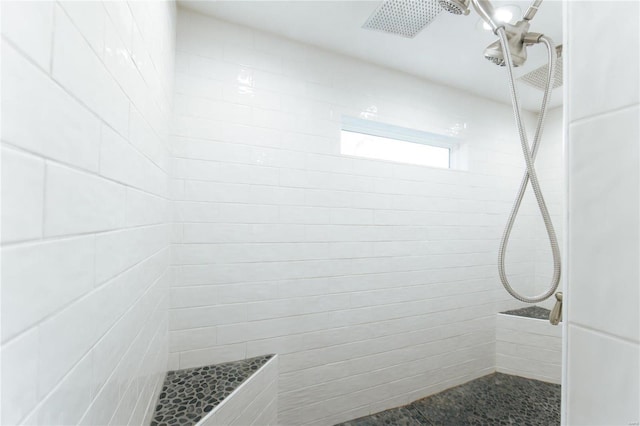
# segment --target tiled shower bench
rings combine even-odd
[[[181,426],[244,425],[275,425],[277,421],[278,362],[277,355],[267,355],[244,360],[168,372],[150,426],[160,426],[177,425]]]
[[[496,320],[496,368],[498,372],[534,379],[557,384],[561,383],[562,343],[562,330],[560,325],[554,326],[549,323],[549,310],[536,306],[498,313]]]

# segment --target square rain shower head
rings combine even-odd
[[[548,72],[548,65],[544,65],[518,78],[518,80],[540,90],[544,91],[546,87],[547,76]],[[554,74],[552,88],[555,89],[563,85],[563,65],[562,56],[559,55]]]
[[[389,0],[383,2],[372,14],[361,28],[380,31],[392,34],[396,34],[408,38],[413,38],[425,27],[442,12],[442,9],[436,0]]]

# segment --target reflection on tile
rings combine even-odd
[[[338,426],[403,425],[457,426],[468,425],[537,425],[544,426],[560,424],[560,386],[535,380],[498,373],[495,373],[414,402],[408,406],[397,408],[343,423]]]
[[[167,374],[152,421],[150,426],[179,425],[194,425],[217,406],[243,382],[267,362],[273,355],[267,355],[239,361],[183,370],[171,371]]]

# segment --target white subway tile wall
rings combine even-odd
[[[499,372],[560,384],[562,374],[562,328],[558,326],[553,326],[546,320],[502,314],[498,314],[496,318],[496,368]]]
[[[517,307],[498,282],[496,264],[498,241],[522,172],[521,155],[510,107],[376,66],[254,30],[179,9],[172,147],[174,163],[170,192],[173,202],[172,260],[174,272],[170,301],[170,368],[186,368],[269,353],[280,354],[279,417],[280,424],[330,424],[400,405],[495,370],[495,313],[507,307]],[[463,170],[448,170],[340,156],[341,116],[370,117],[372,110],[377,121],[455,137]],[[529,226],[537,212],[525,211],[514,232],[508,263],[509,273],[520,286],[532,286],[537,246]],[[534,123],[532,114],[525,113],[530,128]]]
[[[2,1],[2,387],[2,424],[147,424],[166,369],[187,368],[270,353],[280,353],[279,420],[282,424],[330,424],[399,405],[496,370],[495,312],[518,306],[499,285],[495,263],[498,242],[523,168],[510,107],[403,74],[257,31],[175,9],[173,2],[30,2]],[[345,114],[454,137],[457,170],[444,170],[340,155],[340,123]],[[546,241],[538,237],[536,207],[527,199],[512,238],[507,270],[520,289],[534,289],[546,274]],[[560,207],[558,151],[561,113],[554,111],[547,132],[556,143],[539,155],[552,209]],[[268,401],[275,385],[262,392],[267,405],[262,417],[272,419],[277,405]],[[524,113],[531,128],[535,117]]]
[[[568,202],[569,217],[567,239],[568,260],[567,295],[567,365],[565,389],[566,424],[631,424],[640,422],[640,318],[640,187],[639,130],[640,96],[638,88],[640,72],[640,5],[636,2],[568,2],[566,24],[569,37],[566,63],[568,67]],[[585,29],[615,24],[615,31],[596,36]],[[615,39],[629,40],[624,47],[611,42]],[[619,10],[623,10],[628,19],[619,20]]]
[[[170,155],[168,137],[173,81],[176,10],[173,2],[42,2],[2,1],[2,13],[2,373],[2,424],[87,424],[148,424],[166,370],[168,345],[168,304],[170,276],[169,177]]]

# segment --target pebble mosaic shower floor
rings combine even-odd
[[[498,373],[494,373],[414,402],[406,406],[396,408],[346,422],[336,426],[372,426],[376,425],[413,426],[425,425],[430,426],[464,426],[468,425],[481,426],[507,425],[530,426],[547,426],[560,424],[560,385]]]

